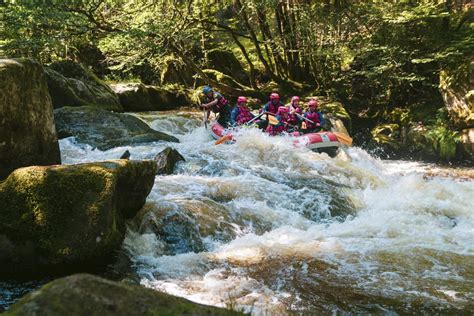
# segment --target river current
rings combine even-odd
[[[378,160],[360,148],[352,148],[335,158],[294,147],[287,138],[271,138],[254,129],[244,130],[235,144],[216,146],[201,123],[199,113],[173,112],[136,114],[153,128],[177,136],[182,143],[172,144],[187,160],[179,164],[174,175],[156,177],[155,184],[144,208],[130,225],[122,248],[131,260],[135,277],[144,286],[206,304],[235,308],[257,315],[285,314],[289,311],[321,313],[337,312],[391,314],[414,312],[474,312],[474,180],[432,175],[435,166],[415,162]],[[151,159],[169,144],[159,143],[116,148],[103,152],[70,139],[60,140],[63,164],[118,158],[128,148],[132,159]]]

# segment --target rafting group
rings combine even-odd
[[[348,141],[349,137],[332,132],[322,131],[325,122],[323,113],[318,110],[318,102],[315,98],[308,101],[306,111],[302,111],[300,96],[293,96],[290,103],[286,105],[281,102],[280,97],[277,93],[270,93],[269,100],[257,114],[252,113],[247,106],[247,98],[243,96],[237,98],[236,106],[232,108],[228,100],[221,94],[208,86],[203,87],[203,93],[205,97],[204,102],[201,106],[204,111],[204,118],[206,125],[211,111],[218,115],[216,122],[212,123],[211,134],[216,140],[216,145],[225,142],[236,141],[231,131],[240,126],[247,126],[254,125],[265,131],[272,136],[276,136],[282,134],[288,134],[294,137],[294,144],[297,146],[305,146],[314,151],[321,152],[325,152],[333,156],[342,143],[348,145]]]

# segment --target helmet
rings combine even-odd
[[[288,108],[284,106],[281,106],[278,108],[277,115],[281,115],[289,112],[289,109]]]
[[[278,94],[279,93],[271,93],[270,96],[270,100],[279,100],[280,98]]]
[[[318,103],[317,100],[313,99],[312,99],[308,102],[308,106],[311,108],[316,108],[318,107]]]
[[[202,90],[204,94],[208,94],[208,93],[213,91],[214,90],[210,87],[208,86],[203,87],[203,90]]]
[[[245,103],[247,102],[247,98],[243,96],[239,96],[237,100],[237,104],[241,103]]]
[[[300,101],[300,97],[298,96],[293,96],[291,99],[291,103],[293,103],[295,101]]]

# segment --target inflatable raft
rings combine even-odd
[[[296,132],[289,135],[294,136],[294,145],[297,147],[306,147],[315,152],[325,153],[332,157],[336,155],[339,148],[341,144],[335,134],[331,132],[319,132],[304,134]],[[226,129],[218,123],[214,122],[211,126],[211,135],[214,139],[218,140],[222,140],[224,136],[228,137],[223,140],[229,141],[233,140],[231,131]]]

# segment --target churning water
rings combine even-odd
[[[171,145],[185,157],[186,162],[179,165],[175,175],[156,177],[155,184],[144,208],[130,225],[123,247],[130,257],[142,285],[205,304],[228,306],[257,314],[284,314],[288,311],[324,313],[340,312],[389,314],[412,312],[474,312],[474,181],[443,177],[426,177],[432,166],[413,162],[377,160],[361,149],[353,148],[333,159],[303,148],[295,149],[286,138],[270,138],[253,129],[244,130],[235,144],[216,146],[195,113],[183,112],[170,114],[147,113],[138,116],[154,128],[177,136],[182,143]],[[117,148],[103,152],[68,139],[60,141],[64,164],[118,158],[125,149],[130,149],[133,159],[152,158],[168,144],[160,143]]]

